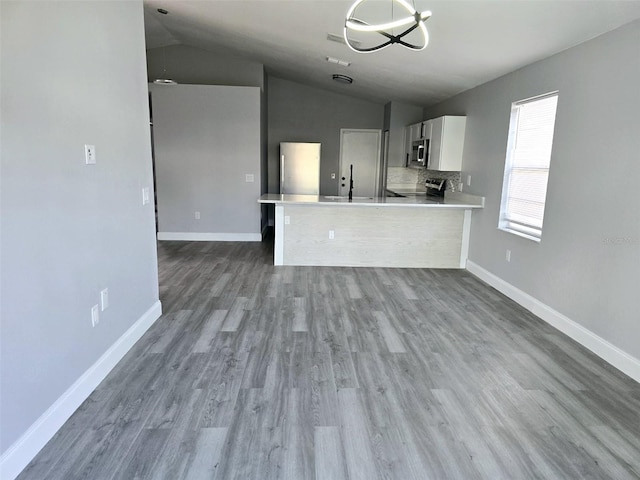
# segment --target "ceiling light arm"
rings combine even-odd
[[[402,40],[402,38],[413,31],[421,25],[419,23],[415,23],[403,32],[397,35],[393,35],[385,31],[376,31],[374,32],[384,36],[390,40],[374,47],[364,48],[356,47],[352,45],[349,45],[351,48],[359,52],[365,53],[380,50],[394,44],[399,44],[407,48],[414,50],[421,50],[425,47],[411,44]],[[353,17],[351,20],[361,25],[368,25],[367,23]],[[420,17],[420,14],[416,12],[416,17]]]
[[[416,23],[401,34],[394,37],[397,39],[396,42],[391,42],[394,43],[398,43],[406,47],[407,48],[415,50],[421,50],[425,47],[423,47],[416,45],[411,44],[402,40],[403,37],[408,34],[415,30],[415,29],[419,27],[419,23]]]
[[[384,24],[378,25],[371,25],[366,22],[353,16],[357,7],[366,0],[357,0],[349,10],[346,17],[343,34],[346,44],[354,51],[362,53],[368,53],[383,49],[393,44],[398,44],[412,50],[417,51],[424,49],[427,45],[429,40],[428,34],[424,21],[431,17],[431,12],[427,11],[420,13],[413,8],[404,0],[391,0],[400,3],[411,15],[399,20],[393,20]],[[349,30],[368,33],[378,33],[387,38],[388,40],[376,46],[363,48],[358,45],[354,45],[351,41],[348,34]],[[403,40],[404,37],[419,28],[423,35],[424,41],[423,45],[417,45],[411,44]],[[409,27],[401,33],[397,35],[387,32],[405,26]]]

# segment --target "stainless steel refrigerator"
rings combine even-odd
[[[280,194],[296,194],[319,195],[320,173],[320,165],[321,143],[304,143],[282,142],[280,145]]]

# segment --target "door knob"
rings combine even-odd
[[[341,176],[342,181],[345,181],[346,179],[347,178],[343,176],[342,178]]]
[[[345,184],[343,183],[340,185],[343,187],[345,187]]]

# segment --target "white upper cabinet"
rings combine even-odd
[[[433,120],[429,120],[422,122],[422,137],[420,137],[424,140],[430,140],[432,135],[433,126],[432,124]]]
[[[413,124],[405,127],[405,166],[409,166],[412,165],[412,160],[415,160],[414,156],[415,152],[412,151],[415,149],[414,143],[421,140],[423,137],[424,128],[423,124],[424,122]]]
[[[417,141],[421,139],[422,129],[422,122],[419,123],[415,124],[414,124],[410,126],[412,142]]]
[[[462,168],[462,161],[466,123],[466,116],[444,116],[423,122],[430,125],[430,136],[424,138],[429,138],[429,151],[427,169],[431,170],[450,171],[460,171]]]

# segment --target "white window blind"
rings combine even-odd
[[[558,96],[558,91],[545,95],[517,102],[512,105],[503,188],[499,228],[537,240],[541,238],[553,137]]]

